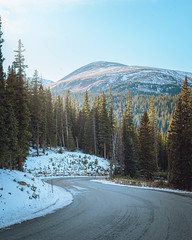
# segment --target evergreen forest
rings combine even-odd
[[[192,90],[188,87],[187,76],[183,80],[183,85],[181,92],[178,96],[147,96],[141,95],[132,96],[129,90],[126,96],[118,95],[113,95],[111,90],[106,94],[104,92],[90,96],[88,92],[86,91],[81,102],[68,91],[63,95],[53,95],[50,90],[43,87],[37,71],[34,72],[32,81],[28,80],[25,71],[26,68],[24,54],[25,49],[20,39],[18,42],[18,48],[15,52],[15,59],[6,74],[3,68],[4,57],[2,51],[3,41],[0,20],[0,168],[4,168],[17,169],[23,172],[23,164],[29,153],[30,147],[35,148],[39,156],[39,147],[45,152],[47,148],[60,147],[62,153],[63,148],[71,151],[80,150],[86,153],[102,156],[110,161],[111,165],[111,174],[151,180],[157,177],[158,173],[160,173],[167,178],[171,186],[181,189],[192,190]]]

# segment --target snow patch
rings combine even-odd
[[[179,190],[168,189],[166,188],[162,188],[146,187],[142,186],[142,187],[139,186],[127,185],[115,183],[111,181],[105,180],[89,180],[91,181],[100,183],[105,184],[118,186],[125,187],[137,188],[142,189],[153,190],[162,191],[175,193],[186,194],[192,194],[192,192]]]
[[[64,176],[73,176],[77,175],[80,176],[103,175],[108,175],[110,166],[109,162],[103,158],[98,157],[94,155],[85,154],[81,152],[74,152],[64,151],[61,155],[57,149],[56,149],[51,151],[47,151],[46,154],[41,153],[41,156],[35,156],[35,150],[31,150],[30,155],[27,159],[25,165],[25,171],[31,173],[37,177]]]
[[[0,170],[0,228],[3,228],[13,224],[19,223],[23,221],[45,215],[65,206],[71,203],[73,199],[72,195],[68,192],[62,188],[55,186],[52,193],[52,187],[48,184],[39,179],[35,178],[32,174],[16,171],[4,170]]]

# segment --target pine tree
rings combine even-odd
[[[183,85],[181,93],[178,98],[178,102],[176,106],[175,112],[170,126],[168,138],[168,143],[169,163],[170,183],[177,187],[181,189],[185,189],[190,190],[192,189],[192,135],[192,114],[190,102],[191,100],[191,94],[189,90],[187,81],[187,77],[186,77]]]
[[[39,148],[41,132],[42,129],[41,128],[42,124],[41,123],[43,119],[42,120],[43,104],[42,98],[40,95],[40,83],[37,70],[36,70],[33,77],[33,87],[31,93],[30,106],[31,104],[30,112],[31,110],[31,122],[33,138],[34,138],[36,145],[37,152],[37,156],[39,156]]]
[[[63,100],[59,95],[57,98],[57,133],[58,145],[62,147],[66,146],[65,145],[64,134],[64,111]]]
[[[114,157],[114,140],[115,124],[115,118],[114,113],[113,100],[112,91],[110,87],[109,102],[109,124],[110,140],[110,147],[109,154],[111,159],[112,157],[112,161]]]
[[[140,127],[139,132],[139,167],[141,176],[147,179],[152,179],[154,175],[155,165],[154,159],[153,140],[151,132],[151,129],[147,112],[145,111],[142,118]]]
[[[47,106],[46,105],[47,114],[46,118],[47,128],[46,132],[47,140],[47,144],[49,145],[50,149],[55,146],[56,146],[56,127],[54,119],[54,113],[52,97],[50,89],[47,90],[46,102]]]
[[[75,142],[72,131],[72,105],[70,93],[68,90],[65,95],[65,102],[64,115],[65,119],[64,121],[65,125],[63,126],[65,126],[66,144],[67,149],[71,150],[75,150]]]
[[[158,168],[158,144],[157,135],[158,137],[157,130],[157,116],[154,103],[154,97],[152,97],[149,105],[149,113],[148,113],[150,125],[153,139],[154,151],[154,159],[156,164],[156,168]]]
[[[158,154],[158,158],[159,168],[164,171],[166,171],[168,168],[168,157],[167,152],[166,139],[166,135],[161,135],[163,134],[159,133],[158,132],[157,139],[158,145],[157,143],[158,148],[157,150]]]
[[[106,158],[109,153],[110,137],[109,124],[109,120],[108,116],[106,100],[105,93],[103,92],[101,96],[100,104],[99,109],[99,126],[98,130],[99,142],[99,150],[100,154]]]
[[[75,125],[75,137],[77,149],[80,149],[79,142],[79,138],[80,130],[79,125],[81,122],[81,112],[79,104],[79,102],[77,102],[76,110]]]
[[[40,101],[42,104],[42,110],[41,114],[42,118],[40,122],[40,146],[43,150],[43,153],[45,153],[45,148],[47,144],[47,102],[46,91],[43,89],[42,82],[39,89],[39,95]]]
[[[81,128],[82,128],[81,132],[82,136],[82,140],[83,150],[88,153],[93,153],[94,136],[93,135],[93,124],[91,112],[90,108],[90,104],[88,96],[88,92],[86,91],[85,93],[83,107],[82,106],[82,111]]]
[[[117,143],[117,150],[118,160],[120,167],[120,171],[118,171],[118,174],[123,174],[124,172],[124,152],[123,135],[123,97],[121,93],[120,109],[119,122],[119,126],[117,126],[118,130]]]
[[[5,75],[3,69],[3,62],[4,60],[2,52],[2,45],[4,40],[2,38],[1,23],[1,17],[0,20],[0,168],[3,168],[5,159],[8,152],[8,148],[7,144],[9,140],[8,137],[8,133],[6,127],[6,98],[5,81]]]
[[[8,137],[7,147],[8,149],[7,160],[8,158],[10,170],[12,170],[13,166],[15,167],[16,163],[15,161],[18,156],[18,126],[16,118],[14,114],[14,111],[10,103],[9,104],[9,99],[7,99],[6,116],[6,122]]]
[[[18,50],[15,51],[16,53],[15,57],[14,66],[16,73],[17,85],[15,89],[15,95],[16,97],[14,110],[15,112],[15,116],[17,120],[18,124],[18,144],[19,144],[18,148],[19,152],[18,165],[18,169],[23,172],[23,158],[27,156],[29,152],[29,146],[30,146],[29,142],[31,135],[29,129],[30,119],[30,115],[28,107],[27,91],[25,83],[25,68],[27,67],[24,63],[24,59],[23,52],[25,51],[21,42],[19,39]]]
[[[93,103],[91,111],[93,123],[93,138],[94,150],[94,154],[97,155],[98,153],[98,147],[99,149],[98,143],[99,145],[98,140],[98,136],[99,120],[99,109],[100,101],[100,97],[98,96],[99,97],[95,97]]]
[[[17,80],[15,71],[12,66],[12,68],[9,68],[8,75],[8,77],[6,81],[6,87],[7,115],[8,113],[7,119],[8,127],[7,127],[9,134],[9,144],[7,145],[9,149],[9,155],[8,157],[9,161],[10,169],[14,168],[12,167],[16,168],[16,159],[17,159],[19,155],[18,138],[18,124],[17,120],[15,116],[16,103],[17,95],[16,97]]]
[[[131,177],[135,177],[136,175],[136,168],[137,160],[136,147],[134,126],[132,112],[132,107],[130,91],[128,91],[126,99],[126,107],[125,112],[123,118],[123,124],[122,128],[123,130],[123,134],[124,154],[124,169],[125,175],[129,175]]]

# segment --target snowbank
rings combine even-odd
[[[109,162],[93,155],[84,154],[80,152],[71,152],[65,151],[61,154],[56,148],[51,151],[46,151],[46,155],[40,152],[40,156],[36,156],[35,150],[31,149],[30,154],[25,163],[24,166],[25,173],[17,171],[0,170],[0,228],[4,227],[30,219],[48,214],[59,208],[63,207],[71,203],[73,199],[72,195],[64,189],[54,186],[54,191],[53,194],[51,186],[40,179],[46,177],[51,178],[55,177],[72,176],[106,175],[109,173]]]
[[[45,215],[52,212],[57,209],[65,206],[71,203],[73,198],[71,194],[63,189],[58,187],[54,186],[54,192],[52,193],[51,185],[44,182],[39,179],[34,178],[34,176],[28,173],[19,172],[19,171],[0,170],[0,228],[1,228],[30,219],[41,216]]]
[[[112,181],[106,180],[101,180],[97,179],[99,180],[91,180],[91,181],[100,183],[105,184],[113,185],[117,186],[126,187],[137,188],[151,190],[163,191],[168,192],[176,193],[185,194],[190,194],[191,196],[192,192],[179,190],[168,189],[166,188],[161,188],[147,187],[141,186],[143,187],[130,185],[119,184]]]

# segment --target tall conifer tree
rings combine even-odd
[[[65,103],[64,112],[65,122],[64,120],[65,124],[66,144],[67,149],[71,150],[75,150],[75,141],[73,136],[72,127],[72,105],[71,96],[69,91],[67,91],[65,95]]]
[[[109,125],[109,121],[107,107],[105,93],[103,92],[101,96],[100,104],[99,109],[99,134],[98,132],[99,140],[99,146],[100,154],[104,156],[105,159],[109,154],[110,136]]]
[[[15,106],[14,111],[15,109],[15,114],[18,124],[18,136],[19,150],[18,167],[20,171],[23,171],[23,158],[27,156],[29,152],[29,142],[31,135],[29,130],[30,116],[28,105],[27,92],[25,78],[25,68],[27,67],[24,63],[24,57],[23,52],[25,51],[21,42],[21,40],[19,40],[18,45],[18,50],[15,51],[16,55],[15,56],[14,67],[16,71],[17,86],[15,90],[16,92],[16,99]]]
[[[54,119],[54,115],[53,104],[52,97],[50,89],[48,89],[46,98],[47,98],[46,102],[47,104],[47,108],[46,106],[47,111],[47,115],[46,119],[47,125],[47,135],[46,133],[47,139],[47,143],[49,146],[51,150],[52,146],[56,146],[56,127]]]
[[[154,159],[156,164],[156,168],[158,168],[158,142],[157,125],[157,118],[156,111],[154,103],[154,97],[152,97],[149,105],[149,114],[148,112],[149,119],[151,130],[152,135],[153,139],[154,153]]]
[[[154,155],[153,140],[151,132],[151,129],[147,112],[145,111],[142,118],[140,127],[139,132],[139,169],[142,177],[146,178],[147,179],[152,179],[154,175],[155,166]]]
[[[40,83],[37,70],[36,70],[33,77],[33,87],[31,93],[31,99],[30,103],[31,107],[30,112],[31,110],[31,122],[33,137],[35,141],[36,145],[37,152],[37,156],[39,156],[39,151],[40,137],[42,133],[42,129],[41,129],[43,118],[42,120],[43,106],[43,100],[40,94],[40,89],[41,83]]]
[[[81,134],[83,135],[82,138],[83,143],[82,141],[84,151],[88,153],[93,153],[93,144],[94,139],[93,134],[93,124],[91,112],[90,108],[90,104],[88,96],[88,92],[86,91],[85,93],[83,106],[82,109],[82,120],[81,122],[82,126],[82,130]]]
[[[132,107],[130,91],[128,91],[126,99],[126,107],[123,118],[123,127],[122,125],[123,130],[123,134],[124,154],[124,169],[125,175],[130,175],[128,176],[135,177],[136,175],[136,168],[137,161],[136,146],[135,137],[136,139],[134,128],[133,118],[132,113]]]
[[[191,94],[189,90],[186,76],[182,89],[180,96],[179,94],[178,102],[176,108],[169,130],[168,140],[169,162],[169,170],[170,176],[169,180],[173,185],[182,189],[192,190],[192,132],[192,113],[190,104],[191,98]]]
[[[1,23],[1,17],[0,20],[0,168],[3,168],[5,159],[8,152],[8,148],[7,144],[9,140],[8,138],[8,134],[6,124],[6,98],[5,81],[5,75],[3,69],[3,62],[4,60],[2,52],[2,45],[4,40],[2,38]]]
[[[99,97],[95,97],[93,103],[91,111],[93,123],[93,134],[94,150],[94,154],[96,155],[98,154],[98,150],[99,146],[98,147],[99,142],[98,137],[99,121],[99,109],[100,101],[100,97],[98,96]]]
[[[113,160],[114,156],[114,142],[115,122],[114,109],[113,104],[113,97],[111,88],[110,87],[109,102],[109,108],[108,106],[109,110],[108,112],[109,118],[109,125],[110,139],[110,143],[109,147],[110,147],[109,151],[109,155]]]

